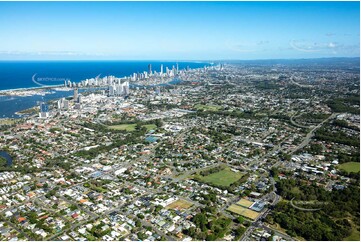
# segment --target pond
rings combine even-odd
[[[12,166],[13,160],[11,156],[5,151],[0,151],[0,157],[1,157],[5,158],[7,162],[7,166],[9,167]]]

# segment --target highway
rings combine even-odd
[[[323,124],[331,119],[335,118],[338,114],[334,113],[333,114],[328,117],[328,118],[324,120],[316,126],[309,132],[301,143],[290,152],[290,154],[292,154],[298,150],[301,149],[307,145],[308,145],[314,135],[315,131],[320,128]]]
[[[300,84],[294,81],[294,80],[293,76],[290,80],[292,84],[296,85],[300,87],[307,88],[314,88],[314,86],[310,85],[306,85]]]
[[[292,116],[291,115],[290,120],[291,124],[295,126],[300,128],[304,128],[309,129],[307,128],[311,128],[314,126],[307,126],[301,125],[295,122],[294,119],[296,117],[301,115],[302,114],[296,115],[296,114]]]

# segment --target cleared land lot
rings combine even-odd
[[[122,124],[118,125],[114,125],[108,126],[108,128],[116,130],[117,130],[134,131],[136,127],[136,124]],[[144,125],[141,127],[146,127],[148,131],[156,128],[156,125],[154,124],[146,124],[148,125]]]
[[[201,181],[204,181],[202,182],[213,184],[217,186],[228,186],[240,179],[243,175],[243,174],[239,172],[235,172],[231,171],[229,167],[225,168],[225,169],[215,173],[211,174],[207,176],[200,176]]]
[[[254,220],[259,216],[259,213],[243,207],[235,204],[232,204],[231,206],[226,209],[231,212],[232,212],[247,218]]]
[[[344,163],[338,166],[338,168],[347,172],[354,172],[356,173],[360,171],[360,163],[356,162],[346,162],[348,163]]]
[[[187,201],[180,199],[172,203],[165,207],[168,209],[187,209],[194,205],[193,204]]]

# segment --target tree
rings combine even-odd
[[[243,224],[244,220],[245,219],[241,216],[240,215],[237,219],[238,223]]]
[[[141,227],[142,225],[140,221],[141,220],[136,220],[135,225],[137,227]]]
[[[4,167],[8,164],[7,163],[6,159],[0,156],[0,167]]]
[[[139,132],[142,128],[142,125],[139,123],[137,123],[135,127],[135,130]]]
[[[71,204],[69,207],[71,211],[73,211],[77,209],[79,207],[75,206],[77,205]]]
[[[140,240],[145,240],[147,238],[144,233],[140,232],[138,232],[137,235]]]
[[[246,228],[242,226],[239,226],[235,231],[236,238],[238,239],[243,235],[246,230]]]
[[[162,127],[163,123],[162,120],[158,119],[155,120],[155,124],[158,128]]]

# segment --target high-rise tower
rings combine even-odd
[[[78,89],[76,88],[75,87],[74,92],[73,98],[74,102],[76,102],[78,98]]]
[[[41,118],[45,118],[49,117],[49,110],[48,106],[45,102],[41,102],[40,105],[40,110],[39,117]]]

